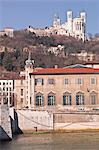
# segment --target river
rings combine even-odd
[[[0,150],[99,150],[99,132],[83,132],[79,133],[53,133],[35,134],[23,134],[15,136],[12,141],[6,142],[2,142],[0,148]]]

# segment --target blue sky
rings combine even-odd
[[[34,26],[35,27],[44,27],[52,25],[52,23],[53,17],[55,12],[58,12],[62,22],[65,22],[66,20],[66,11],[68,10],[72,10],[73,12],[74,17],[78,16],[80,11],[84,10],[87,14],[87,32],[92,34],[99,33],[99,0],[0,0],[0,30],[4,28],[5,27],[12,27],[15,29],[22,29],[26,28],[30,25]]]

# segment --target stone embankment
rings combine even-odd
[[[0,139],[3,140],[12,139],[13,135],[16,133],[31,132],[36,131],[59,131],[66,130],[64,131],[85,130],[99,130],[99,113],[98,111],[86,112],[65,112],[67,113],[58,112],[54,113],[46,111],[35,111],[30,109],[16,110],[13,108],[8,108],[8,106],[6,105],[1,105],[0,108]]]
[[[0,105],[0,140],[11,140],[12,138],[12,132],[11,125],[11,121],[9,113],[9,109],[7,105]]]
[[[42,111],[24,110],[16,110],[18,119],[18,127],[23,131],[31,131],[50,130],[54,131],[57,130],[90,130],[90,129],[93,130],[99,129],[99,112],[78,112],[56,113],[50,113],[46,111]]]

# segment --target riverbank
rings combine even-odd
[[[23,130],[23,134],[43,134],[56,133],[85,133],[90,132],[91,133],[95,132],[99,132],[99,129],[82,129],[78,130],[80,129],[76,130],[71,129],[73,130],[68,130],[64,129],[66,130],[62,129],[64,130],[54,130],[46,131],[48,130],[44,131],[45,130],[41,131],[43,130],[38,131],[30,130]]]
[[[23,134],[15,136],[10,142],[6,142],[2,143],[1,147],[0,148],[3,150],[20,150],[18,149],[27,150],[60,150],[98,150],[99,148],[99,132],[95,131],[97,132],[83,132],[77,133],[79,132],[69,133],[50,133],[52,132],[44,134],[46,133],[41,134],[40,132],[35,134]]]

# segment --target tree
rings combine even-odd
[[[13,67],[13,63],[11,55],[12,54],[6,53],[6,55],[4,55],[3,61],[3,65],[8,71],[12,71],[14,66]]]

